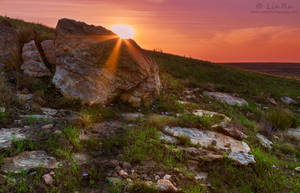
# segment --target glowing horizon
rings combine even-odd
[[[151,50],[155,49],[170,53],[217,62],[300,62],[300,0],[278,0],[281,9],[270,9],[277,6],[274,2],[267,0],[254,1],[250,0],[237,1],[231,0],[224,2],[217,0],[206,1],[198,0],[109,0],[54,0],[50,1],[42,0],[1,0],[0,15],[41,23],[54,28],[59,18],[70,18],[91,24],[103,26],[109,29],[111,25],[120,24],[130,25],[136,32],[133,38],[141,47]],[[280,4],[286,3],[285,7]]]

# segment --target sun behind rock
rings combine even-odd
[[[122,39],[132,39],[134,37],[135,31],[131,26],[122,24],[116,24],[118,25],[114,25],[109,28],[115,33]]]

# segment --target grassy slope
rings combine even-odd
[[[202,86],[211,83],[215,84],[215,88],[218,90],[233,93],[237,93],[246,98],[265,95],[269,95],[273,97],[279,97],[285,95],[292,97],[300,96],[300,81],[296,79],[282,77],[278,76],[270,75],[233,68],[207,62],[173,55],[156,52],[148,52],[150,56],[158,62],[162,71],[172,75],[176,79],[181,79],[193,86]]]
[[[17,19],[13,19],[8,17],[0,16],[0,22],[4,20],[8,20],[13,26],[19,30],[35,30],[39,32],[42,40],[47,39],[53,39],[55,35],[55,31],[54,29],[41,24],[32,23],[23,21],[24,20]]]

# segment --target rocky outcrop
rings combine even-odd
[[[157,64],[144,54],[141,48],[133,40],[121,40],[112,32],[102,27],[98,27],[68,19],[60,19],[56,27],[57,37],[55,41],[56,71],[52,81],[64,96],[71,98],[80,98],[82,102],[90,105],[97,104],[106,104],[118,97],[125,101],[130,103],[135,106],[139,106],[142,103],[151,100],[159,95],[160,82]]]
[[[212,97],[218,100],[228,104],[228,105],[235,106],[235,105],[238,106],[248,105],[248,102],[245,100],[241,98],[235,97],[225,93],[215,92],[204,92],[203,94],[206,96]]]
[[[8,23],[10,22],[3,22],[1,23],[0,24],[0,63],[2,63],[6,65],[11,65],[15,66],[19,65],[20,61],[20,51],[21,47],[20,45],[17,31]]]
[[[253,155],[249,154],[251,148],[244,142],[222,134],[220,133],[204,130],[206,131],[202,131],[195,128],[168,127],[168,126],[164,128],[164,132],[170,135],[172,138],[162,135],[161,140],[165,141],[169,143],[175,143],[178,141],[173,139],[173,137],[181,138],[183,137],[189,140],[191,147],[179,147],[176,149],[189,153],[195,161],[198,158],[211,161],[218,159],[222,159],[226,153],[228,153],[228,157],[235,161],[238,165],[246,165],[251,164],[256,162]],[[173,140],[165,140],[169,138]]]
[[[228,135],[234,138],[239,140],[247,138],[247,135],[242,132],[238,127],[231,123],[223,122],[221,122],[221,123],[213,125],[212,128],[215,132],[216,131],[220,132],[226,135]]]
[[[53,169],[58,167],[58,163],[54,157],[51,157],[46,154],[46,152],[42,151],[32,151],[28,152],[24,152],[14,157],[4,159],[3,164],[0,170],[6,173],[12,172],[17,173],[21,172],[25,170],[28,171],[32,169],[36,169],[36,168],[40,167],[48,169]]]
[[[264,136],[260,134],[256,134],[256,136],[260,142],[262,146],[263,146],[269,149],[272,149],[273,143],[273,142],[268,139]]]
[[[295,100],[287,96],[283,96],[282,98],[281,96],[281,101],[286,104],[291,105],[289,104],[297,103]]]
[[[14,139],[15,142],[16,141],[25,140],[27,137],[27,135],[23,128],[11,128],[9,129],[3,128],[1,129],[0,130],[0,150],[2,149],[6,149],[10,147]]]
[[[24,44],[23,49],[22,55],[23,61],[21,68],[24,72],[26,74],[33,77],[39,77],[50,76],[51,74],[49,70],[44,63],[41,56],[39,51],[36,45],[34,40],[33,40],[28,43]]]

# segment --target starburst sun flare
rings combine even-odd
[[[134,37],[135,33],[135,31],[131,26],[122,24],[116,24],[118,25],[114,25],[109,28],[115,33],[122,39],[132,39]]]

